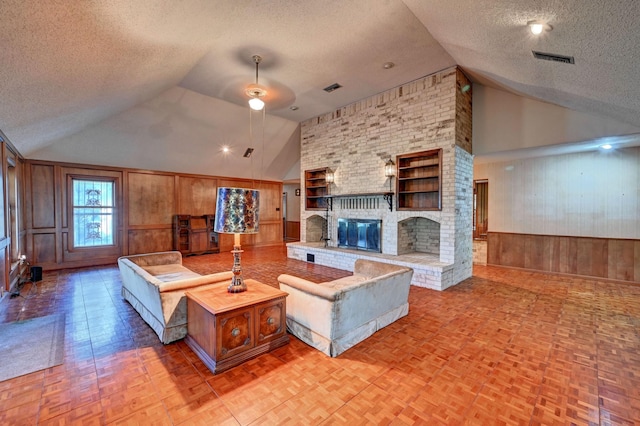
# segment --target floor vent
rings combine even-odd
[[[532,51],[534,57],[537,59],[570,64],[574,64],[574,57],[570,56],[566,56],[557,54],[546,53],[537,51]]]

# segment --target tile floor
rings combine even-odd
[[[65,362],[61,365],[0,383],[0,424],[22,425],[107,424],[153,425],[340,424],[419,424],[526,425],[582,424],[623,425],[640,424],[640,286],[490,267],[475,266],[474,277],[444,292],[412,287],[410,294],[410,314],[335,359],[329,358],[292,337],[289,344],[214,377],[182,341],[165,346],[120,296],[119,271],[113,266],[46,273],[35,289],[26,284],[20,298],[5,298],[0,304],[0,323],[62,312],[66,314]],[[349,274],[344,271],[287,259],[284,246],[247,250],[243,256],[244,275],[275,286],[278,274],[286,272],[320,282]],[[201,273],[229,270],[232,260],[229,253],[184,258],[185,265]]]

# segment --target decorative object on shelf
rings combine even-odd
[[[259,191],[242,188],[236,188],[222,187],[218,189],[214,231],[220,233],[234,234],[234,247],[231,252],[234,257],[234,262],[232,270],[233,276],[231,283],[227,289],[229,293],[237,293],[245,291],[247,288],[242,276],[240,256],[242,252],[240,242],[240,234],[250,234],[257,233],[259,229]]]
[[[395,175],[395,164],[391,158],[389,158],[389,159],[385,164],[385,177],[389,178],[389,183],[390,187],[389,192],[393,192],[392,186],[392,182],[393,178]]]
[[[295,189],[295,196],[300,196],[300,189]]]
[[[255,84],[250,85],[245,92],[250,98],[248,102],[251,109],[258,111],[263,110],[265,103],[261,98],[267,95],[267,90],[262,86],[258,84],[258,72],[259,64],[262,60],[261,56],[255,54],[252,58],[255,64],[256,74],[256,79]]]

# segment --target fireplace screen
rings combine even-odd
[[[356,249],[377,252],[381,252],[381,220],[355,219],[346,219],[338,218],[338,247]]]

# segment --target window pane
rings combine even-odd
[[[113,207],[113,182],[97,181],[73,180],[73,207],[88,206],[94,206]]]
[[[73,238],[75,247],[84,247],[113,245],[114,213],[114,182],[78,180],[73,179],[73,217],[74,233]]]

